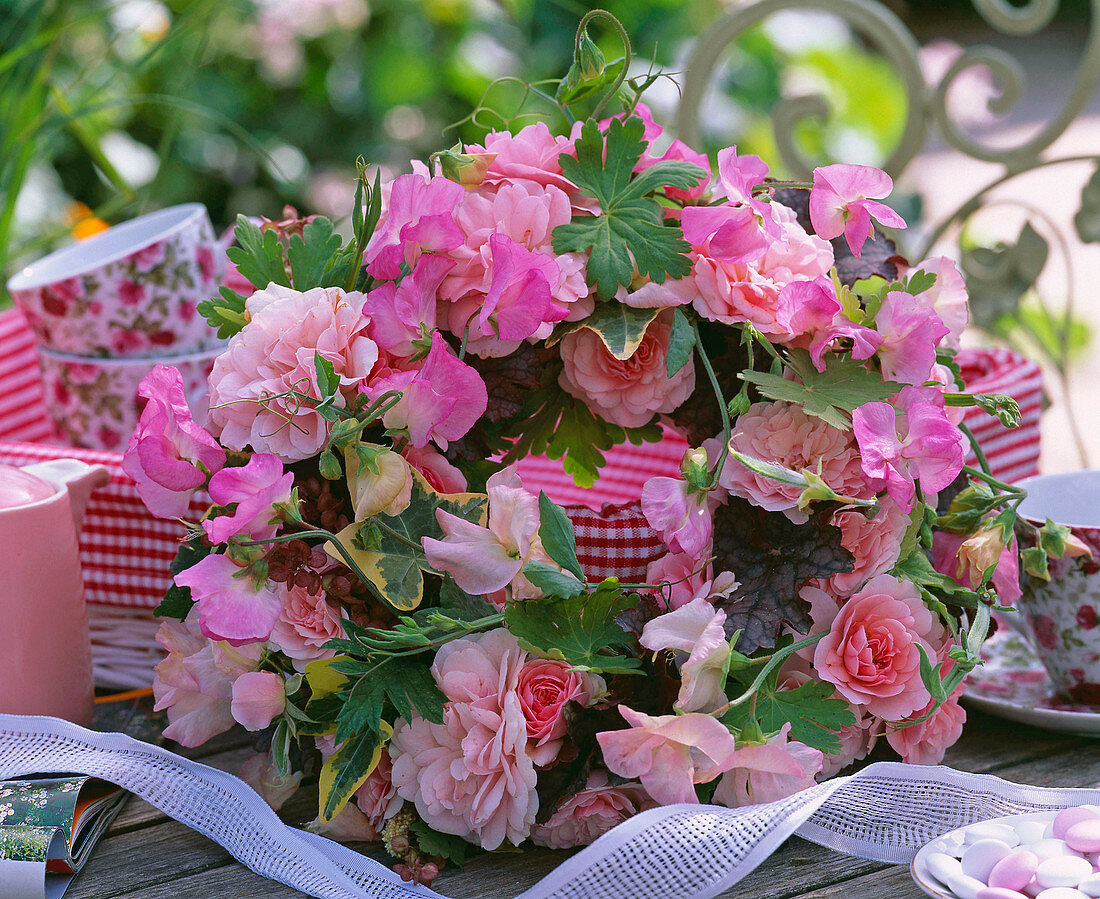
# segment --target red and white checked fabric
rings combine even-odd
[[[159,521],[147,513],[131,481],[121,470],[121,454],[69,448],[53,444],[55,431],[45,412],[32,335],[18,310],[0,313],[0,463],[22,465],[51,458],[72,457],[105,465],[111,472],[111,484],[94,493],[87,510],[81,540],[81,557],[89,603],[149,609],[157,605],[169,584],[168,565],[174,557],[182,534],[178,523]],[[648,565],[664,550],[635,503],[647,478],[675,474],[687,443],[680,436],[666,430],[662,443],[618,446],[607,453],[608,463],[594,489],[578,488],[557,462],[543,458],[526,459],[517,466],[528,489],[543,489],[557,502],[566,506],[576,528],[579,560],[591,578],[617,576],[626,582],[643,580]],[[1010,482],[1038,473],[1039,418],[1042,407],[1041,373],[1037,365],[1003,349],[964,351],[959,358],[971,391],[1012,395],[1022,408],[1023,422],[1019,430],[1005,431],[995,419],[976,409],[967,410],[966,421],[981,441],[994,474]],[[203,501],[197,498],[190,509],[197,519],[206,508]]]

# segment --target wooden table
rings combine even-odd
[[[289,899],[305,895],[251,873],[213,843],[132,797],[67,894],[68,899]],[[944,763],[971,772],[991,772],[1011,781],[1046,786],[1088,787],[1100,785],[1100,741],[1054,734],[971,712],[963,738],[949,753]],[[819,899],[836,896],[864,899],[912,899],[923,895],[910,880],[908,868],[847,857],[794,837],[772,857],[724,896],[753,896],[762,899]],[[444,870],[434,887],[449,898],[511,899],[566,859],[569,853],[536,850],[474,858],[464,868]],[[225,735],[191,754],[205,763],[234,772],[250,753],[240,732]],[[304,790],[282,809],[282,818],[298,826],[315,816],[315,796]],[[387,861],[380,848],[363,847],[374,858]]]

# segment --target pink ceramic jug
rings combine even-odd
[[[93,489],[109,482],[108,469],[71,459],[41,462],[21,468],[0,465],[0,691],[0,713],[50,715],[87,725],[92,718],[93,694],[89,631],[78,552],[78,536],[87,502]]]

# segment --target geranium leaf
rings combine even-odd
[[[341,248],[342,241],[339,235],[333,233],[333,223],[326,217],[320,216],[305,224],[301,235],[295,234],[290,237],[287,252],[287,258],[291,267],[292,281],[295,288],[302,291],[322,285],[324,275],[334,262],[334,258]]]
[[[886,400],[902,388],[901,384],[884,380],[877,374],[834,356],[826,356],[826,370],[818,373],[805,350],[792,350],[789,355],[789,363],[801,380],[789,380],[778,374],[748,370],[741,373],[742,378],[755,386],[762,394],[770,399],[795,403],[801,406],[805,412],[841,430],[851,430],[850,412],[866,403]]]
[[[322,821],[329,822],[345,807],[352,796],[371,774],[378,763],[384,742],[392,732],[388,725],[383,725],[386,731],[385,737],[377,731],[366,730],[346,741],[323,765],[319,777],[319,816]]]
[[[745,654],[761,647],[774,646],[782,625],[785,621],[802,633],[808,633],[812,625],[808,605],[797,593],[810,580],[853,570],[853,556],[841,544],[841,530],[827,523],[833,509],[824,508],[812,515],[808,523],[796,525],[781,513],[765,511],[738,497],[731,497],[727,504],[715,510],[714,539],[715,571],[733,571],[741,584],[729,598],[716,600],[715,605],[726,612],[726,634],[742,631],[736,648]]]
[[[417,820],[409,828],[415,835],[420,852],[424,855],[443,858],[450,864],[460,868],[466,860],[467,852],[473,847],[460,837],[434,830],[422,821]]]
[[[810,681],[792,690],[776,690],[774,684],[767,684],[756,694],[755,717],[765,733],[779,731],[787,722],[791,724],[790,738],[831,754],[840,753],[842,746],[836,731],[843,727],[854,724],[855,720],[846,702],[838,696],[832,684],[819,681]],[[724,724],[740,728],[748,721],[749,705],[745,703],[730,710],[722,719]]]
[[[682,309],[677,308],[674,313],[666,359],[666,374],[670,378],[676,375],[691,359],[695,341],[695,333],[687,316]]]
[[[562,172],[587,194],[597,200],[601,211],[599,215],[578,214],[571,222],[557,226],[553,233],[553,247],[556,252],[591,252],[587,266],[588,279],[603,299],[612,298],[620,286],[629,286],[636,271],[661,284],[667,277],[682,278],[691,271],[691,262],[686,255],[690,248],[677,224],[666,222],[661,204],[650,194],[667,185],[690,190],[706,176],[704,170],[684,162],[660,162],[635,177],[633,171],[645,149],[643,121],[635,116],[624,121],[613,117],[608,124],[606,139],[595,120],[586,121],[576,145],[576,157],[561,155]]]
[[[523,569],[523,573],[531,583],[546,595],[571,599],[580,595],[584,589],[584,584],[571,575],[545,563],[535,561],[527,563]]]
[[[574,527],[571,521],[563,509],[551,501],[544,491],[540,491],[539,498],[540,521],[539,534],[544,549],[551,559],[583,581],[584,575],[577,558]]]
[[[264,289],[272,282],[289,288],[290,284],[284,264],[283,250],[276,233],[272,230],[263,231],[244,215],[238,215],[235,231],[236,240],[239,246],[228,248],[227,257],[237,266],[238,272],[258,289]]]
[[[219,338],[226,339],[241,331],[251,321],[246,309],[246,297],[225,286],[219,288],[220,296],[201,301],[197,306],[197,311],[217,333]]]

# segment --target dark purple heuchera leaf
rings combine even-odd
[[[695,390],[682,405],[671,413],[672,424],[687,440],[691,446],[699,446],[703,441],[721,433],[722,425],[719,404],[698,354],[694,353]],[[739,332],[728,326],[700,320],[699,325],[704,347],[713,366],[726,400],[732,399],[743,386],[737,375],[747,367],[748,359],[745,351],[738,341]]]
[[[806,524],[795,525],[781,513],[768,512],[738,497],[731,497],[728,503],[716,511],[714,526],[715,571],[732,571],[740,583],[739,588],[727,599],[715,603],[727,613],[725,625],[728,636],[739,629],[743,631],[736,648],[745,654],[762,647],[774,647],[783,621],[805,634],[812,628],[808,604],[798,596],[798,590],[811,579],[851,571],[855,563],[852,554],[841,545],[841,530],[827,523],[834,509],[828,506],[813,513]]]
[[[516,351],[504,357],[484,359],[468,356],[467,360],[478,372],[485,382],[488,395],[488,406],[484,417],[487,421],[495,423],[516,415],[531,393],[542,385],[547,366],[559,361],[558,350],[532,346],[524,341]]]
[[[835,264],[840,281],[850,287],[857,281],[877,275],[891,283],[898,278],[898,264],[908,266],[908,261],[898,254],[896,244],[880,232],[873,239],[866,242],[858,259],[852,253],[843,235],[832,240]],[[809,233],[814,234],[808,211],[809,191],[803,189],[781,188],[775,190],[773,195],[775,200],[795,211],[799,224]]]

